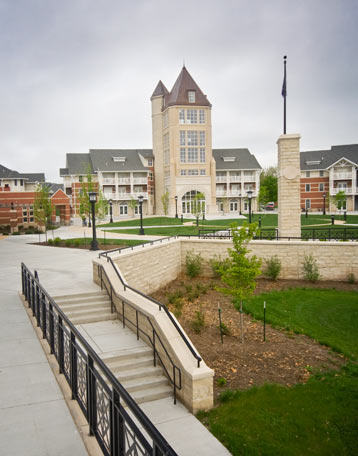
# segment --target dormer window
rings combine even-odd
[[[235,157],[222,157],[224,162],[233,162],[235,161]]]
[[[113,157],[113,161],[116,162],[124,162],[126,161],[126,157]]]
[[[189,103],[195,103],[195,91],[188,91],[188,99]]]

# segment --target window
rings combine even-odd
[[[198,144],[198,138],[197,131],[187,131],[187,144],[191,146],[197,146]]]
[[[200,131],[200,146],[205,146],[205,131]]]
[[[17,186],[17,180],[16,178],[14,182],[15,186]]]
[[[206,170],[205,169],[201,169],[200,171],[200,175],[203,176],[207,175],[206,174]]]
[[[186,161],[186,149],[184,148],[180,148],[180,161],[181,163],[185,163]]]
[[[184,109],[180,109],[179,112],[179,123],[181,124],[185,124],[185,111]]]
[[[306,199],[305,202],[305,209],[307,209],[307,210],[311,208],[311,201],[310,199]]]
[[[319,191],[322,192],[324,191],[324,183],[320,183],[319,186]]]
[[[151,181],[153,181],[153,173],[151,172],[150,171],[148,179]]]
[[[185,146],[186,144],[186,132],[184,131],[180,131],[180,144],[181,146]]]
[[[235,161],[235,157],[222,157],[224,162],[233,162]]]
[[[187,172],[186,174],[186,169],[182,169],[180,172],[181,177],[182,176],[186,176]]]
[[[195,91],[188,91],[188,99],[189,103],[195,103]]]
[[[197,176],[198,174],[198,169],[189,169],[188,171],[188,175],[193,176]]]
[[[191,163],[197,163],[198,161],[198,150],[197,148],[189,147],[188,150],[188,162]]]
[[[188,109],[190,110],[187,110],[187,123],[190,124],[196,124],[197,122],[197,110],[192,109]]]
[[[310,171],[306,171],[306,177],[310,177]]]
[[[83,182],[83,177],[81,176],[79,176],[79,182]]]
[[[310,192],[310,184],[305,184],[305,190],[306,192]]]
[[[199,112],[199,122],[200,124],[204,124],[205,122],[205,111],[202,109],[200,109]]]
[[[230,201],[230,212],[237,212],[238,210],[238,204],[236,200],[232,201]]]
[[[113,161],[116,162],[124,162],[126,161],[126,157],[113,157]]]
[[[205,163],[205,148],[200,148],[200,161],[201,163]]]
[[[128,207],[126,202],[125,204],[121,204],[120,207],[120,215],[127,215],[128,213]]]
[[[322,177],[324,176],[324,171],[322,170],[320,171],[319,172],[319,176]]]
[[[11,210],[15,210],[15,205],[12,201],[11,203],[11,207],[10,205],[11,209]]]
[[[153,166],[153,159],[152,158],[148,158],[148,166],[151,167]]]

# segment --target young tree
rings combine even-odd
[[[131,197],[129,203],[128,201],[128,206],[129,206],[131,210],[132,208],[132,214],[134,218],[135,213],[134,211],[138,204],[138,201],[133,197]]]
[[[46,184],[42,185],[38,184],[36,188],[36,192],[34,202],[34,216],[36,221],[39,225],[43,225],[45,228],[46,243],[47,241],[47,228],[51,220],[51,216],[53,211],[52,203],[50,197],[50,189]]]
[[[204,213],[205,201],[205,197],[203,193],[197,193],[195,196],[193,201],[191,210],[197,221],[197,225],[198,225],[198,221],[200,216]]]
[[[96,191],[97,195],[97,201],[95,205],[95,214],[99,219],[103,219],[107,213],[108,205],[108,201],[104,198],[103,194],[100,189],[98,189],[96,184],[92,181],[92,175],[88,169],[86,177],[87,182],[82,182],[81,187],[79,202],[80,202],[80,214],[82,218],[88,217],[89,220],[91,216],[92,207],[89,198],[89,193],[95,191]]]
[[[334,198],[334,202],[338,210],[340,210],[344,208],[346,200],[346,192],[345,194],[344,190],[341,190],[339,191],[338,191]]]
[[[167,189],[165,192],[166,193],[163,193],[161,197],[161,201],[163,206],[164,215],[167,216],[168,212],[169,204],[169,193]]]
[[[229,258],[230,262],[228,267],[223,268],[221,272],[221,281],[228,286],[219,290],[234,297],[234,302],[240,302],[240,315],[241,337],[242,343],[244,339],[243,330],[243,321],[242,304],[243,300],[251,296],[256,286],[255,278],[261,273],[261,260],[255,256],[248,257],[249,250],[248,245],[249,241],[258,233],[258,227],[257,223],[248,224],[245,222],[239,229],[236,224],[231,225],[231,229],[233,241],[233,248],[228,249]]]
[[[260,183],[259,200],[260,204],[265,204],[269,202],[277,202],[278,196],[278,188],[277,167],[269,167],[262,172],[260,176]]]

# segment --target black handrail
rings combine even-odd
[[[196,352],[193,348],[191,344],[179,326],[166,306],[158,301],[151,297],[146,295],[140,291],[127,284],[123,279],[121,275],[111,257],[107,256],[107,262],[110,262],[116,274],[124,288],[124,292],[127,288],[135,293],[149,300],[155,304],[159,306],[159,310],[163,309],[173,325],[176,329],[181,338],[189,349],[192,354],[197,361],[198,368],[200,367],[200,363],[202,359]]]
[[[107,293],[112,295],[113,292],[117,298],[124,304],[124,300],[127,305],[131,307],[136,313],[136,323],[134,323],[129,319],[125,316],[124,307],[122,313],[122,318],[123,326],[124,328],[126,319],[136,329],[137,335],[137,340],[139,340],[139,331],[148,338],[149,342],[152,347],[154,351],[154,365],[156,365],[156,356],[158,357],[164,370],[166,375],[169,380],[173,385],[174,389],[174,404],[176,404],[176,391],[177,389],[181,390],[182,385],[181,378],[181,370],[177,367],[173,361],[161,339],[159,334],[155,329],[149,317],[142,312],[141,312],[128,301],[122,297],[118,295],[114,289],[106,272],[102,265],[98,265],[98,272],[101,271],[100,275],[101,281],[101,290],[103,285],[105,286]],[[173,380],[171,377],[164,363],[161,358],[160,354],[157,350],[155,340],[159,341],[169,361],[172,366],[173,372]],[[139,327],[138,318],[138,312],[146,318],[148,322],[152,329],[153,339],[144,331]],[[102,276],[103,271],[111,289],[109,293],[107,286]],[[177,385],[175,371],[179,371],[179,381]],[[116,311],[120,314],[119,310]]]
[[[177,456],[177,454],[97,354],[83,337],[25,264],[21,262],[22,292],[37,321],[37,325],[41,327],[43,338],[48,340],[52,354],[54,354],[59,364],[60,373],[63,373],[71,389],[73,399],[76,399],[89,424],[90,434],[95,436],[104,454],[108,456],[124,454],[129,439],[132,446],[139,449],[143,454]],[[152,441],[147,439],[136,425],[123,407],[122,400],[126,403],[130,411],[138,421]],[[103,397],[101,404],[96,400],[101,393]],[[97,419],[100,414],[102,421]],[[105,418],[107,422],[103,425]]]

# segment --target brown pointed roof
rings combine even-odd
[[[166,88],[164,84],[163,84],[161,80],[160,80],[157,85],[151,97],[151,99],[154,97],[169,94],[169,92]]]
[[[207,106],[212,107],[206,96],[201,90],[187,70],[184,65],[169,95],[167,94],[165,97],[165,103],[163,107],[163,110],[169,106],[180,105]],[[188,99],[188,91],[195,91],[195,102],[190,103]]]

